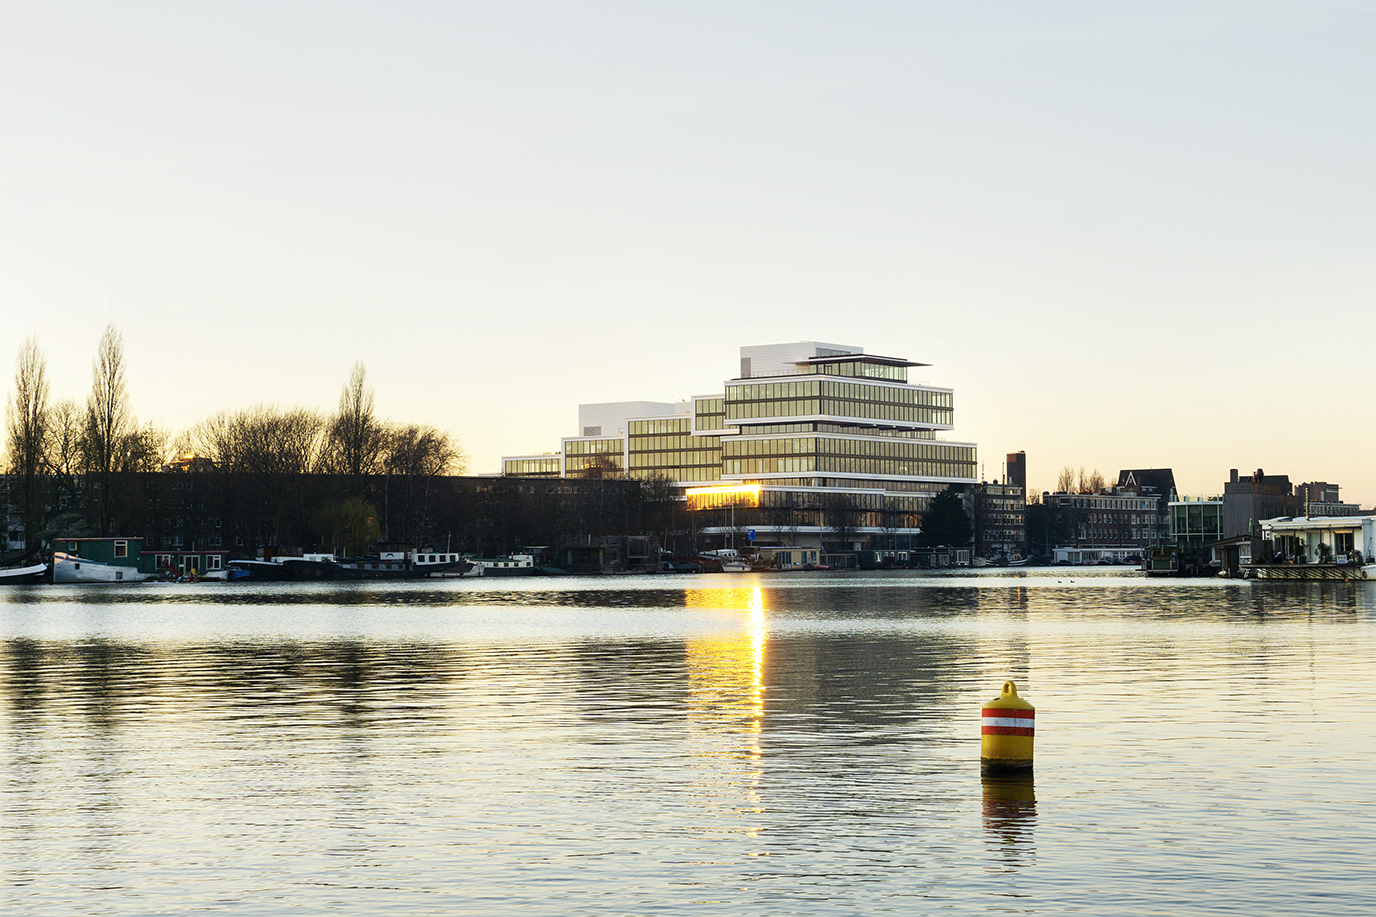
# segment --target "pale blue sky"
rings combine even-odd
[[[383,413],[453,429],[485,473],[505,454],[550,450],[575,429],[578,402],[677,399],[714,390],[736,370],[739,345],[803,339],[833,340],[934,364],[920,379],[956,388],[957,439],[978,442],[987,477],[999,475],[1004,452],[1027,449],[1032,485],[1050,488],[1058,468],[1172,466],[1184,492],[1217,491],[1231,467],[1342,483],[1345,498],[1376,504],[1371,346],[1376,235],[1376,5],[1360,3],[338,3],[5,4],[0,10],[0,363],[38,332],[60,397],[84,395],[97,340],[108,317],[126,334],[135,411],[175,431],[216,410],[265,400],[332,407],[353,361],[365,360]]]

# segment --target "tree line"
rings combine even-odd
[[[343,497],[331,511],[337,516],[372,515],[375,522],[414,521],[440,476],[462,473],[468,460],[453,435],[430,425],[396,422],[378,416],[363,363],[354,365],[333,414],[307,407],[266,404],[221,411],[174,435],[151,423],[140,424],[130,402],[123,335],[111,324],[103,332],[92,365],[91,387],[84,401],[52,399],[46,361],[35,335],[24,342],[17,355],[13,389],[6,405],[5,471],[10,475],[10,500],[31,546],[60,534],[112,534],[141,513],[134,503],[143,498],[130,483],[137,475],[166,469],[232,475],[252,492],[239,496],[263,508],[275,507],[280,518],[301,505],[303,475],[331,476]],[[286,534],[289,527],[282,523],[270,534]],[[330,528],[330,522],[316,518],[315,528]],[[332,525],[347,527],[351,521],[337,518]]]

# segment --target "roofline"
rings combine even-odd
[[[913,367],[918,366],[930,366],[930,364],[909,361],[901,358],[861,353],[852,353],[839,355],[817,356],[811,357],[801,361],[796,361],[795,365],[802,365],[845,362],[864,362],[884,365]]]

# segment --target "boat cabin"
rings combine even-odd
[[[228,556],[227,550],[181,549],[157,549],[145,550],[143,537],[121,536],[117,537],[65,537],[53,539],[53,550],[69,553],[86,560],[119,567],[124,567],[147,574],[172,576],[199,575],[225,569]]]

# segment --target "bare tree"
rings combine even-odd
[[[48,428],[45,446],[45,465],[57,479],[57,483],[66,490],[69,497],[75,497],[77,476],[81,473],[84,430],[84,410],[75,400],[65,399],[54,404],[50,410]]]
[[[227,470],[251,473],[301,475],[317,470],[326,447],[327,421],[319,412],[300,407],[280,409],[272,405],[259,405],[232,414],[227,425],[226,451],[221,460],[222,466]]]
[[[33,551],[41,525],[45,503],[41,479],[46,465],[45,447],[48,434],[49,414],[49,392],[46,374],[46,362],[35,336],[29,338],[21,348],[16,361],[15,390],[7,405],[8,471],[18,477],[20,508],[28,547]]]
[[[449,434],[431,426],[388,424],[383,429],[383,451],[381,463],[383,473],[383,519],[386,536],[419,543],[430,535],[430,523],[438,477],[463,466],[464,456]]]
[[[232,427],[235,414],[231,411],[221,411],[199,421],[195,425],[179,434],[174,441],[173,448],[178,455],[208,460],[219,468],[226,468],[234,451]]]
[[[1056,486],[1056,492],[1061,493],[1070,493],[1074,491],[1076,483],[1075,478],[1075,470],[1070,466],[1064,466],[1058,474]]]
[[[111,517],[111,492],[112,476],[124,462],[120,452],[128,443],[128,437],[136,429],[129,403],[125,373],[124,345],[122,336],[112,324],[107,326],[102,336],[93,365],[93,385],[87,401],[83,442],[83,463],[89,479],[94,476],[101,533],[107,535]]]
[[[462,468],[466,458],[448,433],[431,426],[410,425],[389,425],[384,429],[382,465],[385,473],[398,475],[434,476],[447,474]]]
[[[862,521],[861,509],[850,494],[842,493],[826,494],[824,508],[826,527],[836,534],[843,551],[851,551],[852,540],[857,533]]]
[[[376,417],[374,391],[366,384],[366,368],[361,361],[354,366],[341,394],[337,412],[330,423],[326,461],[329,471],[348,475],[356,479],[375,473],[379,465],[383,449],[383,429]]]
[[[158,472],[166,462],[169,437],[165,431],[150,423],[127,434],[118,453],[120,463],[117,470],[121,472]]]
[[[1103,492],[1107,487],[1107,483],[1104,475],[1096,468],[1090,474],[1086,480],[1088,492],[1097,494]]]
[[[587,479],[596,480],[624,477],[624,475],[618,464],[610,455],[599,453],[591,456],[587,459],[581,472],[580,476]]]

